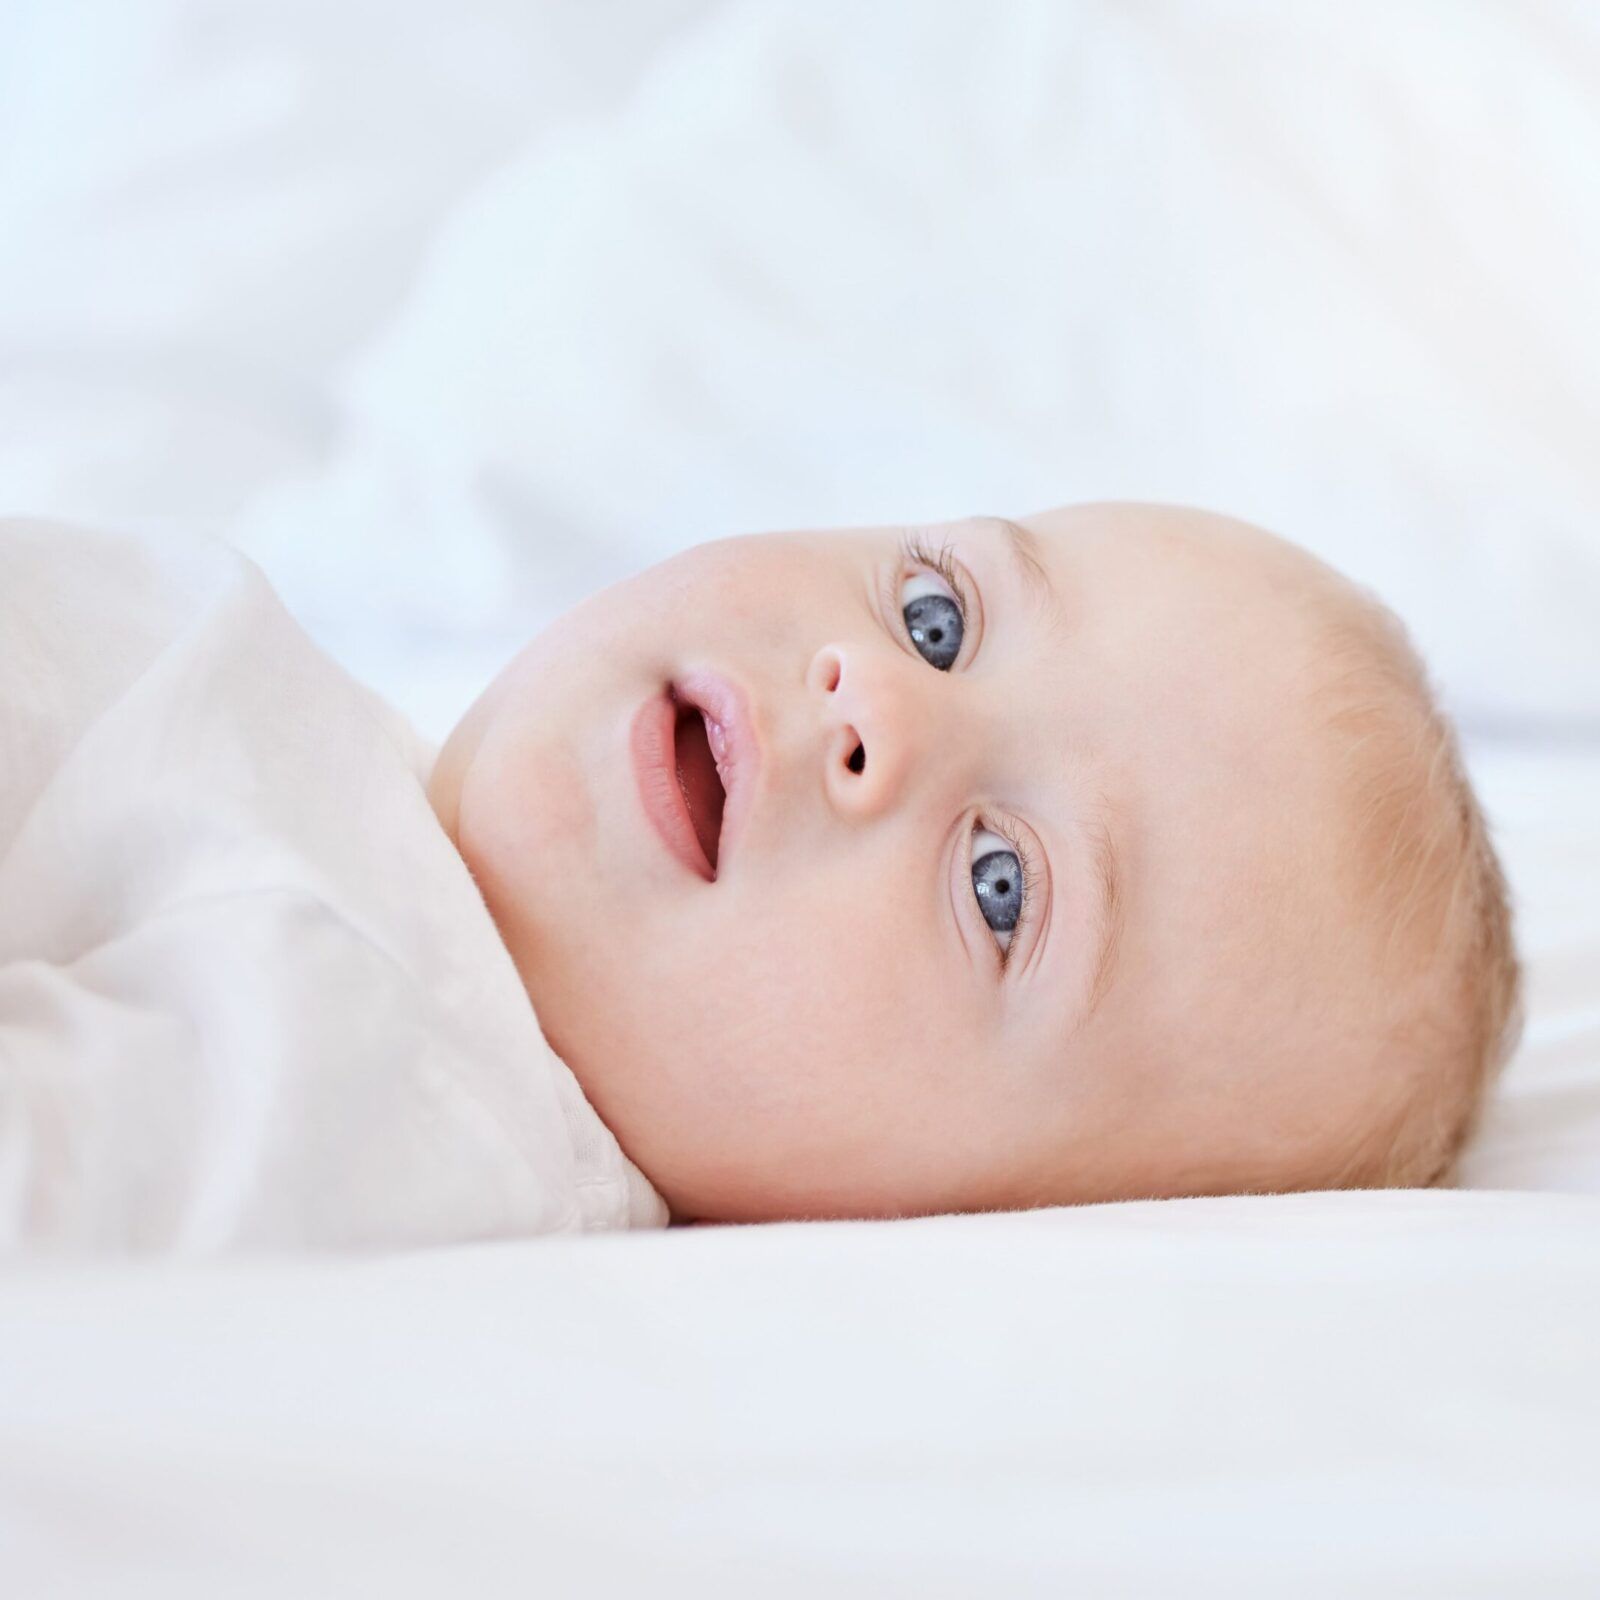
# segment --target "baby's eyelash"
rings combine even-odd
[[[1005,839],[1017,859],[1022,882],[1022,903],[1017,925],[1008,948],[999,951],[1002,969],[1009,963],[1012,951],[1016,945],[1016,936],[1030,926],[1036,912],[1034,897],[1036,875],[1031,854],[1018,829],[1006,822],[986,816],[982,821],[981,826]]]
[[[902,558],[906,564],[927,567],[937,573],[949,587],[961,612],[964,626],[969,620],[967,599],[948,543],[940,545],[937,550],[932,549],[920,535],[910,534],[901,539]]]

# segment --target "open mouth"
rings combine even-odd
[[[723,818],[727,796],[723,762],[725,753],[721,727],[701,708],[678,702],[674,730],[674,755],[676,776],[696,838],[714,875],[717,869]]]
[[[670,855],[697,878],[714,883],[739,853],[761,780],[762,750],[753,722],[749,700],[741,687],[713,670],[697,667],[666,686],[639,706],[630,725],[628,740],[637,792],[645,818]]]

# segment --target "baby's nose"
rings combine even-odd
[[[806,683],[819,705],[823,723],[822,754],[825,790],[830,801],[843,814],[864,817],[879,814],[899,800],[916,755],[916,743],[923,714],[916,697],[900,668],[911,663],[865,648],[829,644],[819,650],[807,670]]]

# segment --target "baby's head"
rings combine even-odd
[[[1446,1173],[1516,1029],[1518,978],[1504,884],[1449,730],[1398,624],[1371,597],[1298,548],[1246,525],[1183,508],[1096,504],[1010,521],[746,537],[699,546],[591,599],[532,642],[482,695],[447,741],[429,784],[433,807],[475,877],[552,1043],[609,1127],[681,1218],[754,1219],[998,1209],[1092,1200],[1434,1182]]]

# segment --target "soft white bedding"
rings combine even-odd
[[[1600,750],[1499,747],[1477,750],[1473,766],[1502,847],[1516,905],[1519,942],[1527,964],[1529,1017],[1521,1049],[1489,1109],[1481,1135],[1461,1166],[1460,1183],[1479,1189],[1535,1189],[1600,1195]],[[1600,1233],[1593,1243],[1600,1259]]]
[[[483,1247],[353,1262],[263,1261],[216,1270],[34,1269],[0,1280],[0,1566],[10,1593],[182,1597],[331,1594],[721,1593],[878,1595],[1584,1595],[1600,1563],[1600,1013],[1597,1009],[1600,757],[1518,753],[1480,760],[1523,902],[1536,1003],[1532,1031],[1468,1171],[1485,1189],[1171,1202],[891,1223],[696,1229]]]
[[[416,1595],[1118,1596],[1585,1595],[1600,1564],[1597,1198],[1423,1193],[1195,1202],[896,1223],[692,1230],[498,1247],[337,1267],[287,1264],[213,1276],[107,1272],[0,1288],[0,1533],[10,1594],[145,1597]]]
[[[126,535],[0,516],[0,1261],[19,1251],[168,1252],[405,1246],[665,1223],[668,1210],[590,1106],[571,1071],[551,1050],[475,882],[430,809],[424,787],[434,754],[383,700],[352,680],[304,635],[254,564],[221,540]]]
[[[350,1263],[258,1262],[221,1271],[31,1270],[0,1281],[0,1592],[25,1596],[592,1592],[1575,1595],[1594,1592],[1600,1544],[1600,640],[1600,18],[1587,0],[1343,4],[682,0],[635,4],[318,0],[12,0],[0,22],[0,509],[224,532],[257,555],[315,635],[436,739],[537,620],[596,583],[687,540],[754,526],[942,516],[1103,495],[1186,497],[1249,515],[1309,542],[1398,603],[1476,735],[1475,762],[1505,840],[1532,975],[1529,1035],[1454,1192],[1193,1202],[895,1224],[682,1230]]]

